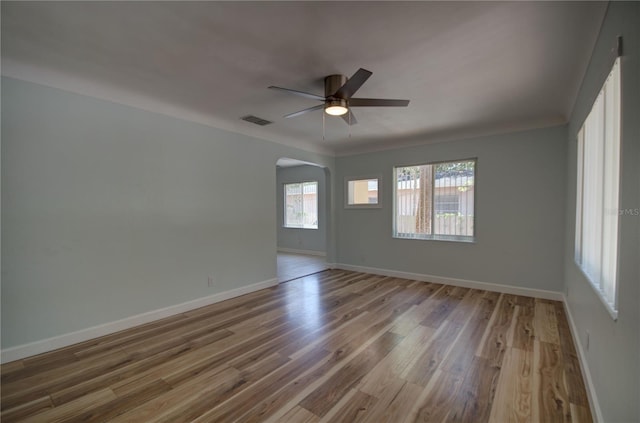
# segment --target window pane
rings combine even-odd
[[[285,187],[285,227],[302,227],[302,218],[303,214],[302,201],[302,184],[287,184]]]
[[[394,236],[399,237],[429,239],[461,239],[474,237],[474,186],[475,160],[467,161],[450,162],[395,168],[395,215]]]
[[[579,265],[582,261],[582,243],[583,237],[582,233],[583,223],[583,183],[584,179],[583,175],[584,155],[584,127],[578,132],[577,153],[577,176],[576,199],[576,222],[575,245],[575,260]]]
[[[316,229],[318,228],[318,187],[317,182],[307,182],[303,184],[304,195],[303,204],[303,228]]]
[[[305,182],[303,183],[284,184],[285,198],[285,207],[284,226],[291,228],[301,228],[318,229],[318,182]]]
[[[617,316],[617,253],[619,176],[620,166],[620,73],[618,59],[597,98],[578,135],[576,224],[575,251],[576,261],[600,296],[613,317]]]
[[[349,180],[347,183],[347,205],[365,205],[378,204],[378,178],[371,179]]]

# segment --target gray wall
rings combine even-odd
[[[67,333],[271,279],[276,277],[276,160],[283,156],[333,167],[334,159],[190,122],[10,78],[2,78],[2,348],[7,348]],[[206,286],[210,274],[216,280],[213,287]]]
[[[326,249],[327,213],[327,176],[324,169],[316,166],[305,165],[301,166],[277,168],[277,184],[276,188],[277,208],[277,236],[278,248],[311,251],[325,253]],[[310,181],[318,181],[318,229],[311,229],[289,228],[284,227],[284,190],[283,185],[287,183],[302,182],[307,182]]]
[[[611,2],[569,124],[568,137],[568,163],[565,271],[568,305],[575,320],[580,341],[586,350],[586,332],[590,333],[589,349],[586,353],[587,364],[591,373],[605,422],[640,422],[640,264],[640,215],[622,215],[619,220],[619,259],[618,290],[619,312],[617,322],[613,320],[574,261],[575,211],[576,189],[576,136],[612,66],[617,35],[622,35],[624,39],[624,55],[621,62],[622,70],[622,168],[620,190],[620,208],[635,211],[640,210],[640,2]]]
[[[343,181],[345,177],[376,174],[382,174],[382,209],[344,209],[344,186],[336,184],[338,257],[339,263],[486,282],[554,291],[563,291],[563,252],[566,130],[564,126],[546,129],[444,143],[338,158],[336,181]],[[400,165],[409,165],[427,162],[463,159],[477,157],[476,192],[476,243],[396,239],[392,237],[392,167]]]

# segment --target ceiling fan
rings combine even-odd
[[[274,86],[269,86],[268,88],[282,91],[307,98],[324,102],[322,104],[301,110],[284,116],[286,118],[291,118],[316,110],[323,109],[327,114],[335,116],[341,116],[346,123],[350,125],[358,123],[350,109],[352,107],[407,107],[410,100],[363,98],[354,98],[352,97],[356,92],[366,81],[373,73],[360,67],[351,78],[341,75],[329,75],[324,79],[325,93],[324,97],[319,95],[291,89]]]

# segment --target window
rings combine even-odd
[[[445,162],[394,168],[394,201],[394,237],[403,238],[465,241],[473,241],[474,233],[474,201],[476,160],[465,160],[463,161]]]
[[[366,208],[379,207],[379,177],[373,177],[369,178],[346,178],[346,192],[345,207],[350,208]]]
[[[312,182],[293,183],[284,185],[285,203],[284,227],[293,228],[318,229],[318,181]]]
[[[620,153],[620,65],[617,59],[578,135],[577,152],[577,185],[575,259],[578,264],[604,303],[613,318],[617,318],[617,265],[618,229]]]

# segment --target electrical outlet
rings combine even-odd
[[[210,287],[214,286],[214,280],[213,276],[209,276],[208,279],[208,286]]]

